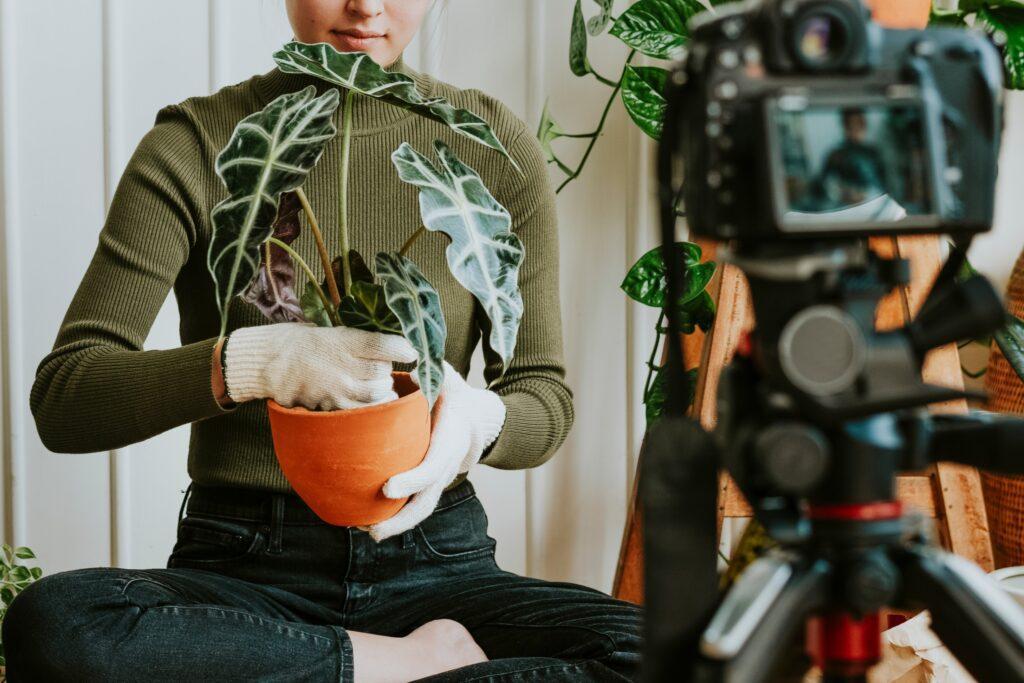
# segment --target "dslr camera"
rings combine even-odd
[[[691,228],[698,236],[751,243],[792,239],[916,233],[975,234],[991,227],[997,156],[1002,123],[1002,69],[998,52],[980,31],[946,28],[892,31],[872,22],[867,8],[858,0],[785,0],[728,4],[692,19],[690,48],[681,70],[679,143],[685,166],[685,201]]]

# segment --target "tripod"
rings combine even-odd
[[[875,334],[872,314],[881,295],[907,278],[906,262],[874,256],[861,239],[830,244],[752,248],[731,257],[750,280],[758,328],[725,370],[719,388],[719,424],[713,436],[679,415],[663,420],[651,430],[640,483],[644,504],[648,641],[644,672],[647,680],[767,680],[806,622],[808,646],[828,681],[861,681],[880,656],[879,613],[883,607],[931,609],[935,633],[980,681],[1024,681],[1024,614],[985,573],[968,561],[930,546],[895,497],[895,473],[944,460],[1012,472],[1024,472],[1024,458],[1014,457],[1024,443],[1024,421],[982,413],[953,416],[931,415],[922,406],[963,396],[962,392],[921,383],[918,372],[927,350],[999,326],[1003,313],[997,297],[983,278],[956,282],[964,251],[956,251],[943,268],[919,316],[905,329]],[[753,563],[720,603],[715,601],[714,492],[720,466],[729,471],[781,549]]]

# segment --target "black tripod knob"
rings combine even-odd
[[[830,459],[830,445],[824,434],[818,429],[810,425],[796,422],[784,422],[772,425],[761,432],[755,439],[754,448],[759,467],[774,489],[785,494],[796,495],[805,495],[815,488],[827,471]]]

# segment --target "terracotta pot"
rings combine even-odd
[[[1001,567],[1024,565],[1024,476],[996,474],[982,471],[981,477],[996,566]],[[1024,415],[1024,385],[994,342],[991,346],[988,366],[985,377],[985,388],[988,395],[987,410]],[[1016,261],[1007,287],[1006,308],[1017,317],[1024,317],[1024,251]]]
[[[922,28],[926,26],[929,16],[932,0],[866,0],[866,4],[871,8],[874,20],[886,27],[902,29],[911,28]]]
[[[301,407],[287,408],[268,398],[267,403],[275,452],[283,473],[295,491],[317,515],[327,523],[339,526],[361,526],[381,521],[394,515],[407,500],[383,497],[382,486],[392,475],[408,470],[422,461],[430,441],[430,416],[426,398],[406,373],[395,372],[393,376],[398,399],[384,404],[334,411],[312,411]]]

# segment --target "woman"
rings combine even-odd
[[[400,182],[388,156],[403,140],[424,151],[440,137],[477,173],[509,212],[527,253],[519,276],[526,309],[513,362],[506,372],[484,341],[488,389],[472,388],[462,379],[478,340],[486,338],[486,316],[447,271],[443,239],[419,239],[410,253],[440,292],[448,328],[446,382],[436,408],[434,436],[423,464],[388,481],[384,495],[413,497],[398,515],[366,530],[325,525],[291,490],[276,462],[262,398],[326,409],[390,401],[392,363],[414,360],[409,344],[397,336],[292,323],[269,324],[253,305],[232,300],[227,341],[217,346],[218,316],[206,259],[210,209],[225,193],[213,165],[238,121],[280,95],[313,84],[322,92],[328,85],[313,78],[273,70],[217,92],[165,107],[134,153],[114,196],[94,257],[61,326],[54,348],[39,365],[30,403],[42,440],[54,452],[93,452],[121,447],[191,422],[188,470],[192,480],[179,514],[178,538],[166,567],[144,570],[93,567],[47,575],[20,594],[8,611],[2,631],[10,680],[331,680],[335,681],[624,680],[634,677],[638,661],[640,609],[587,587],[518,577],[497,568],[485,513],[464,473],[476,461],[507,470],[537,466],[553,454],[572,425],[572,394],[564,382],[558,293],[556,212],[542,152],[527,126],[503,104],[475,89],[461,90],[408,67],[402,54],[423,20],[432,0],[288,0],[286,9],[297,40],[330,43],[342,51],[365,51],[387,70],[406,73],[425,96],[440,96],[485,118],[525,173],[516,174],[503,156],[452,133],[445,126],[366,96],[353,99],[348,213],[353,245],[362,254],[397,248],[420,223],[416,189]],[[335,138],[304,186],[330,234],[339,189],[340,138]],[[141,350],[155,315],[172,286],[180,309],[182,347],[169,350]],[[305,234],[294,245],[309,262],[316,262],[313,242]]]

